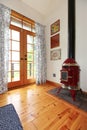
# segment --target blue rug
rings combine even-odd
[[[73,100],[69,90],[67,89],[61,89],[61,90],[58,94],[57,91],[58,93],[58,88],[55,88],[50,90],[49,89],[48,93],[57,97],[66,101],[71,104],[72,104],[81,109],[87,112],[87,94],[83,93],[83,94],[79,91],[77,92],[76,97],[74,102]]]
[[[16,111],[13,105],[12,104],[8,104],[8,105],[1,107],[0,108],[0,130],[23,130],[23,128],[21,124],[20,120]]]

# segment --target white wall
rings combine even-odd
[[[67,33],[68,29],[67,31],[68,27],[67,28],[68,24],[68,11],[67,0],[60,0],[60,2],[58,8],[56,8],[56,10],[52,13],[51,14],[47,20],[46,23],[47,23],[46,32],[46,37],[47,53],[47,80],[48,80],[59,83],[60,81],[60,72],[62,64],[67,57],[67,44],[68,44],[67,40],[68,38]],[[53,23],[58,20],[59,18],[60,20],[60,33],[59,31],[60,35],[60,46],[56,48],[51,49],[50,46],[50,25]],[[50,60],[50,51],[52,50],[59,49],[57,48],[61,48],[61,60]],[[56,77],[53,77],[53,73],[57,74],[56,75]]]
[[[49,80],[55,82],[60,83],[60,71],[62,64],[67,57],[68,51],[68,10],[68,0],[60,0],[60,6],[52,13],[51,14],[48,18],[46,22],[47,24],[46,31],[46,35],[47,53],[47,80]],[[76,51],[76,60],[79,65],[81,70],[80,75],[80,87],[85,91],[87,91],[87,14],[87,0],[76,0]],[[60,19],[60,47],[57,48],[61,48],[61,60],[51,61],[50,58],[50,51],[53,49],[50,49],[50,25],[56,21],[58,19]],[[57,74],[56,75],[56,77],[53,77],[53,73]]]
[[[80,75],[80,85],[83,90],[87,91],[87,0],[76,0],[76,8],[77,6],[76,11],[76,57],[77,61],[80,66],[81,70]]]
[[[42,15],[38,12],[32,8],[31,7],[20,0],[14,0],[16,1],[10,0],[0,0],[0,4],[1,3],[14,10],[24,15],[29,18],[33,19],[36,23],[37,22],[44,24],[44,16]]]

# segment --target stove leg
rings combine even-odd
[[[72,98],[73,98],[73,101],[75,101],[76,94],[76,90],[70,90]]]
[[[83,92],[81,88],[80,87],[80,91],[83,96]]]
[[[59,87],[57,93],[59,93],[61,91],[62,87]]]

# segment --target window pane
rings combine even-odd
[[[33,54],[33,45],[27,44],[27,52],[32,52]]]
[[[36,76],[36,64],[34,64],[34,79]]]
[[[12,79],[12,81],[16,81],[20,80],[20,73],[19,72],[15,72],[13,71],[11,75]]]
[[[33,61],[33,54],[31,53],[27,53],[27,61]]]
[[[12,41],[12,50],[16,50],[19,51],[20,49],[20,43],[15,41]]]
[[[33,44],[33,36],[27,35],[27,43],[29,43]]]
[[[32,25],[32,32],[35,32],[35,27],[36,26]]]
[[[15,63],[11,63],[11,67],[12,71],[15,71],[20,70],[20,63],[14,62]]]
[[[18,62],[19,63],[15,62],[12,62],[14,63],[9,62],[9,71],[12,71],[10,70],[15,71],[16,71],[20,70],[20,63]]]
[[[33,70],[33,63],[27,62],[27,70]]]
[[[15,40],[20,41],[20,33],[18,31],[12,30],[12,40]]]
[[[22,27],[22,21],[19,19],[12,17],[11,18],[11,24],[19,27]]]
[[[27,71],[27,77],[28,79],[33,78],[33,71]]]
[[[12,52],[12,60],[15,61],[19,61],[20,59],[19,52],[14,52],[16,51]]]
[[[8,72],[8,82],[11,82],[11,72]]]
[[[9,62],[9,71],[11,71],[11,62]]]
[[[31,31],[31,24],[24,22],[23,23],[23,29],[25,29],[29,31]]]

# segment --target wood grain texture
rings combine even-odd
[[[51,85],[47,84],[38,86],[34,84],[35,85],[31,85],[13,90],[8,91],[7,93],[3,94],[0,95],[0,106],[2,106],[11,103],[13,104],[18,114],[23,126],[24,130],[86,130],[87,128],[87,113],[67,103],[62,100],[52,96],[47,93],[47,91],[53,88],[55,88]]]

